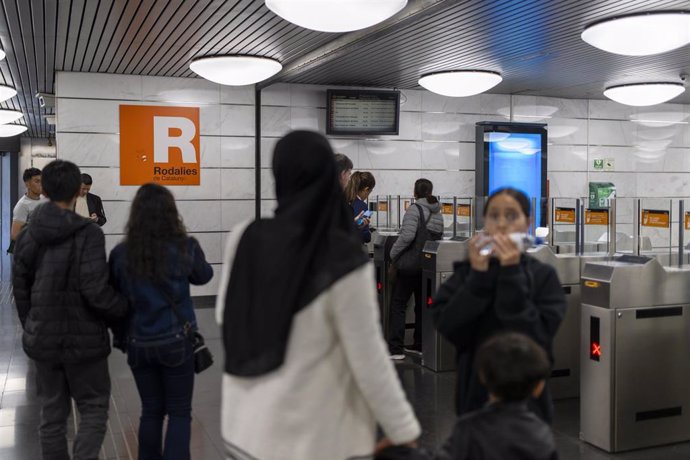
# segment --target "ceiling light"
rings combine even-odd
[[[372,26],[389,18],[404,8],[408,0],[332,0],[328,1],[320,0],[266,0],[265,4],[273,13],[294,24],[308,29],[325,32],[345,32],[357,30]]]
[[[0,61],[1,61],[6,58],[6,53],[2,50],[0,50]]]
[[[15,88],[8,86],[4,85],[0,85],[0,102],[6,101],[7,100],[15,96],[16,96],[17,92]]]
[[[501,75],[496,72],[472,70],[460,70],[458,71],[451,71],[434,73],[422,76],[418,82],[421,86],[430,91],[444,96],[455,97],[463,97],[475,95],[487,91],[502,81]]]
[[[677,83],[642,83],[640,84],[621,85],[608,88],[603,92],[606,97],[622,104],[634,106],[646,106],[658,104],[671,100],[685,91],[684,85]]]
[[[264,80],[276,74],[282,69],[282,65],[278,61],[267,58],[252,56],[235,55],[233,56],[220,56],[199,58],[193,61],[190,65],[190,69],[200,76],[210,81],[224,85],[240,86],[253,84]]]
[[[6,109],[0,109],[0,124],[4,124],[13,122],[17,120],[23,116],[22,112]]]
[[[27,131],[27,127],[23,125],[7,124],[3,125],[0,125],[0,137],[10,137],[15,136]]]
[[[586,27],[580,36],[584,41],[602,50],[617,54],[633,56],[641,56],[662,53],[678,48],[690,43],[690,12],[652,12],[635,14],[611,18],[596,22]]]

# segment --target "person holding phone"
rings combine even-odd
[[[363,249],[338,179],[335,159],[327,139],[318,133],[295,130],[277,142],[273,158],[273,168],[278,206],[273,217],[240,224],[230,233],[226,247],[223,272],[216,303],[216,318],[221,326],[225,356],[225,366],[222,381],[221,431],[229,458],[284,459],[332,459],[369,458],[376,449],[377,422],[386,436],[378,445],[413,445],[420,433],[420,427],[387,354],[379,323],[373,267]]]
[[[456,347],[458,363],[457,369],[456,412],[460,415],[482,408],[488,401],[488,391],[481,384],[476,368],[477,351],[486,340],[500,332],[509,331],[523,333],[543,347],[553,364],[553,339],[566,312],[567,304],[560,282],[553,268],[522,252],[510,234],[527,233],[530,223],[530,202],[525,194],[513,187],[496,190],[488,199],[484,208],[484,234],[477,234],[468,242],[469,260],[455,265],[455,272],[441,287],[433,299],[432,309],[437,330]],[[548,385],[537,401],[530,401],[531,409],[546,422],[551,423],[553,410]],[[491,251],[482,251],[490,241]]]
[[[355,171],[351,176],[345,191],[346,198],[353,211],[355,218],[355,224],[360,233],[361,238],[363,243],[369,243],[371,239],[370,219],[372,212],[368,210],[368,206],[366,201],[373,190],[376,184],[374,176],[370,172],[362,171]]]

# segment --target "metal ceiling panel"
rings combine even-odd
[[[630,57],[608,54],[581,41],[580,34],[587,24],[603,18],[640,11],[690,9],[688,0],[519,0],[411,0],[403,12],[376,26],[347,34],[330,34],[303,29],[276,16],[259,0],[0,0],[0,42],[8,57],[0,63],[0,82],[17,87],[18,96],[0,106],[23,111],[30,137],[49,137],[50,128],[43,119],[46,109],[38,107],[36,92],[54,93],[55,71],[107,72],[143,75],[195,77],[187,65],[194,57],[218,54],[252,54],[278,59],[285,69],[267,83],[282,82],[417,88],[418,77],[427,72],[460,68],[476,68],[500,71],[505,79],[492,92],[576,98],[602,98],[605,86],[651,80],[679,81],[680,73],[690,73],[690,46],[656,56]],[[690,103],[690,90],[673,101]]]

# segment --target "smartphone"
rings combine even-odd
[[[370,218],[373,213],[372,211],[368,210],[367,210],[363,212],[361,218],[356,221],[356,225],[358,226],[362,225],[364,219],[367,218],[367,219]]]

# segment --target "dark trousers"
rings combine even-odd
[[[106,359],[74,364],[35,362],[38,397],[41,405],[40,440],[43,460],[69,460],[66,432],[66,425],[71,409],[71,400],[74,399],[80,416],[79,424],[73,446],[73,460],[97,460],[106,431],[111,384]]]
[[[185,337],[173,342],[141,345],[130,343],[128,347],[128,362],[133,373],[142,403],[142,409],[139,430],[139,460],[190,460],[191,414],[191,408],[194,378],[194,366],[191,343]],[[164,446],[162,433],[164,418],[167,414],[168,420]]]
[[[389,321],[389,350],[391,354],[403,354],[406,323],[406,314],[407,304],[412,294],[414,294],[415,306],[415,317],[414,344],[420,346],[422,341],[421,332],[422,284],[421,274],[413,276],[398,274],[394,284],[391,301]]]

